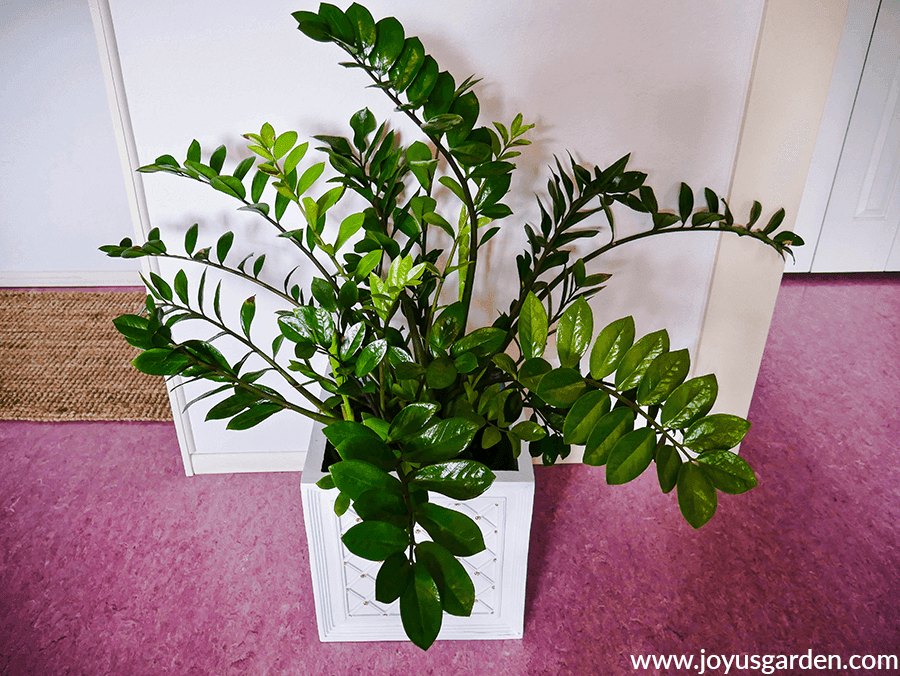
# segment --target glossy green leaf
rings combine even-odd
[[[378,521],[363,521],[350,528],[340,539],[350,552],[365,559],[373,561],[381,561],[394,554],[404,551],[409,543],[409,537],[406,531],[392,524]]]
[[[628,390],[636,387],[655,359],[668,350],[669,346],[668,332],[664,329],[644,336],[633,344],[624,355],[616,371],[614,382],[618,390]]]
[[[470,616],[475,600],[475,587],[465,568],[450,552],[443,547],[433,542],[422,542],[416,546],[416,558],[424,564],[438,588],[443,610],[452,615],[466,617]]]
[[[335,499],[333,511],[339,517],[347,512],[351,505],[351,500],[349,496],[344,493],[339,492]]]
[[[315,483],[319,488],[323,490],[330,490],[336,488],[334,483],[333,478],[330,474],[326,474],[320,479]]]
[[[461,126],[447,133],[447,140],[451,147],[451,149],[465,141],[477,121],[480,110],[480,106],[477,98],[473,92],[469,91],[455,99],[451,105],[448,113],[462,116],[463,122]]]
[[[586,383],[579,372],[570,368],[557,368],[544,375],[539,382],[536,395],[552,406],[562,408],[568,408],[574,404],[586,388]]]
[[[326,437],[336,449],[343,460],[361,460],[372,464],[386,471],[391,471],[396,463],[396,457],[387,445],[377,433],[365,425],[351,421],[340,421],[326,426],[323,431]]]
[[[295,192],[298,197],[302,195],[311,187],[324,171],[325,164],[324,162],[315,164],[306,169],[302,175],[298,180]]]
[[[620,407],[613,410],[601,418],[594,427],[588,437],[584,454],[584,464],[598,466],[605,465],[612,450],[621,437],[632,430],[635,422],[635,414],[630,408]]]
[[[375,585],[375,595],[377,602],[389,604],[397,600],[412,581],[412,566],[404,552],[397,552],[386,559],[377,573]]]
[[[245,335],[249,338],[251,325],[254,318],[256,309],[255,296],[252,296],[245,300],[241,307],[240,312],[241,327]]]
[[[692,213],[694,204],[694,197],[692,189],[685,183],[681,183],[679,194],[679,212],[680,220],[684,223],[686,223]]]
[[[178,270],[174,278],[173,283],[174,289],[176,294],[183,304],[189,305],[188,284],[186,273],[182,270]]]
[[[413,403],[403,408],[392,421],[389,430],[389,440],[403,440],[422,431],[435,415],[438,409],[438,404],[422,403]]]
[[[603,329],[598,336],[590,356],[590,373],[592,378],[598,380],[614,372],[618,367],[626,352],[633,345],[635,334],[635,328],[633,318],[629,316],[613,322]]]
[[[437,586],[427,569],[424,563],[417,561],[413,566],[413,580],[400,595],[400,607],[401,619],[405,632],[412,642],[421,649],[426,650],[432,645],[440,630],[442,622],[442,607]]]
[[[480,495],[491,486],[495,478],[494,473],[486,466],[473,460],[455,460],[426,466],[416,471],[412,476],[412,483],[424,489],[437,492],[452,498],[462,500],[468,500]]]
[[[393,17],[386,17],[376,23],[376,41],[370,56],[370,62],[377,72],[385,75],[404,49],[404,30],[399,21]]]
[[[490,356],[499,351],[505,339],[506,334],[502,329],[491,327],[482,327],[473,331],[456,342],[452,348],[452,354],[456,356],[465,352],[471,352],[477,356],[482,357]]]
[[[366,521],[382,521],[405,529],[409,522],[409,515],[406,503],[403,497],[399,495],[382,491],[378,489],[371,489],[361,494],[353,503],[354,510],[359,517]]]
[[[663,493],[669,493],[676,485],[679,472],[682,462],[680,455],[676,448],[670,445],[666,445],[659,449],[656,454],[656,458],[657,474],[660,487]]]
[[[150,375],[158,375],[162,376],[175,375],[179,373],[191,364],[190,358],[186,355],[162,348],[153,348],[145,351],[138,355],[131,363],[138,371]]]
[[[436,61],[430,55],[426,55],[424,61],[415,78],[406,91],[408,101],[413,105],[420,105],[429,95],[436,84],[439,73],[439,67]]]
[[[293,148],[283,162],[282,169],[285,176],[290,175],[296,168],[299,163],[305,155],[309,145],[307,141]]]
[[[224,263],[226,257],[232,246],[234,238],[234,234],[229,231],[222,235],[219,239],[216,246],[216,252],[217,258],[220,263]]]
[[[519,317],[518,329],[519,341],[524,357],[528,359],[542,356],[546,346],[549,328],[547,312],[543,304],[533,292],[529,292],[522,304]]]
[[[352,26],[357,43],[364,53],[368,53],[374,45],[377,38],[376,24],[369,10],[357,3],[353,3],[346,11],[346,16]]]
[[[330,32],[333,37],[348,45],[353,45],[355,41],[355,34],[349,20],[341,9],[331,4],[322,2],[319,6],[319,17],[327,23]]]
[[[150,272],[150,280],[152,283],[152,288],[164,299],[170,301],[173,299],[172,290],[169,284],[161,277],[154,272]]]
[[[217,173],[221,172],[226,156],[227,150],[224,145],[219,145],[213,152],[210,158],[209,165],[210,168]]]
[[[447,549],[452,555],[465,557],[473,555],[485,550],[485,545],[481,531],[476,522],[466,515],[451,509],[431,503],[425,503],[418,506],[416,513],[416,519],[435,542]]]
[[[715,488],[700,467],[690,462],[681,465],[678,476],[677,485],[677,494],[680,511],[684,517],[693,528],[698,529],[707,523],[715,513],[717,506],[717,496]]]
[[[272,152],[275,159],[280,159],[288,153],[293,148],[296,143],[298,136],[297,132],[289,131],[278,136],[273,147]]]
[[[258,171],[254,176],[251,187],[251,202],[258,204],[265,188],[266,184],[269,179],[269,175]]]
[[[593,335],[593,317],[591,309],[584,297],[580,297],[567,308],[560,319],[557,329],[556,343],[561,366],[566,367],[576,367],[587,348]]]
[[[542,358],[537,357],[525,360],[519,370],[518,379],[521,384],[533,392],[537,390],[542,378],[553,369],[552,365]]]
[[[653,460],[656,446],[656,437],[653,429],[644,427],[625,434],[616,443],[609,455],[606,465],[606,482],[611,485],[624,484],[636,478],[647,469]]]
[[[454,98],[456,87],[453,77],[446,71],[441,71],[438,75],[436,82],[429,95],[427,100],[424,104],[423,113],[425,120],[429,122],[437,116],[447,113]]]
[[[600,419],[610,411],[611,405],[609,396],[604,392],[595,390],[587,392],[580,397],[571,408],[566,416],[563,428],[563,438],[566,443],[576,445],[586,445],[590,433]]]
[[[350,120],[350,126],[354,130],[353,145],[362,153],[367,149],[368,145],[367,139],[368,135],[375,131],[377,124],[374,116],[368,108],[364,108],[353,115]]]
[[[329,470],[338,489],[342,492],[347,494],[354,500],[368,490],[374,489],[387,491],[402,495],[401,483],[398,479],[368,462],[357,460],[343,460],[330,466]]]
[[[687,428],[684,434],[683,444],[689,449],[699,452],[715,450],[727,450],[739,444],[750,429],[750,422],[740,417],[728,414],[713,414],[700,419]]]
[[[365,336],[365,324],[361,322],[349,327],[340,346],[339,355],[342,360],[347,361],[354,355],[361,346]]]
[[[513,426],[509,431],[524,441],[533,442],[538,441],[547,435],[546,429],[537,423],[532,421],[521,421]]]
[[[186,253],[190,256],[194,251],[198,237],[199,225],[195,222],[187,231],[185,236],[184,245]]]
[[[330,314],[322,308],[311,306],[300,306],[294,310],[295,316],[301,320],[306,325],[318,344],[327,348],[331,347],[334,334],[334,322]]]
[[[688,350],[683,349],[673,352],[663,353],[653,360],[640,382],[636,398],[638,405],[653,405],[661,403],[683,382],[690,368],[690,359]]]
[[[765,234],[769,234],[776,230],[782,223],[785,217],[785,211],[782,207],[773,215],[762,231]]]
[[[384,339],[379,339],[364,347],[356,362],[355,369],[355,373],[357,377],[362,377],[369,374],[373,370],[382,362],[387,352],[387,341]]]
[[[661,424],[673,429],[684,429],[707,414],[711,409],[717,397],[718,390],[716,377],[713,373],[705,376],[690,379],[679,386],[669,396],[662,408],[660,419]]]
[[[455,417],[449,419],[441,420],[427,428],[414,437],[407,443],[402,458],[409,462],[434,463],[452,459],[468,447],[481,425],[463,417]]]
[[[426,381],[429,387],[436,390],[444,389],[454,384],[458,375],[458,371],[453,360],[448,357],[442,357],[431,362],[426,369]]]
[[[321,42],[331,42],[330,31],[327,23],[316,14],[308,11],[298,11],[291,14],[298,22],[298,29],[312,39]]]
[[[260,403],[247,410],[231,419],[225,428],[229,430],[244,430],[249,429],[257,425],[276,413],[284,409],[284,407],[276,403]]]
[[[711,482],[719,490],[728,494],[740,494],[748,491],[758,485],[758,481],[752,468],[743,458],[730,451],[710,451],[700,455],[697,460]]]
[[[422,44],[418,37],[410,37],[405,40],[403,50],[388,72],[388,76],[395,91],[404,92],[414,80],[425,60],[425,52]]]

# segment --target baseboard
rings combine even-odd
[[[106,286],[143,286],[138,269],[122,271],[26,271],[0,272],[0,287],[83,287]]]

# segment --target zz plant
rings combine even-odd
[[[188,228],[182,252],[171,252],[154,228],[146,242],[101,246],[109,256],[125,258],[152,256],[184,266],[168,281],[150,272],[145,313],[116,318],[115,327],[142,352],[132,363],[144,373],[211,383],[203,397],[221,395],[206,419],[228,419],[228,429],[245,430],[286,409],[321,422],[336,453],[320,488],[337,491],[336,512],[352,508],[362,520],[342,538],[349,551],[382,564],[375,585],[379,602],[399,600],[403,625],[411,641],[426,650],[439,634],[443,612],[465,616],[473,610],[474,586],[458,559],[485,549],[479,528],[468,516],[428,501],[431,491],[465,501],[485,492],[498,469],[526,447],[547,465],[567,456],[572,445],[584,447],[584,463],[604,467],[608,484],[630,482],[654,464],[662,492],[676,491],[679,508],[690,525],[698,529],[714,515],[718,493],[741,494],[758,484],[750,464],[731,451],[748,432],[749,422],[733,415],[709,414],[718,393],[714,374],[686,379],[691,364],[687,350],[671,350],[665,330],[637,338],[633,318],[625,317],[595,332],[589,299],[603,287],[610,275],[587,271],[589,264],[611,250],[645,237],[725,232],[760,240],[783,256],[802,239],[780,229],[783,209],[760,227],[761,205],[755,202],[747,220],[739,224],[725,201],[706,188],[699,204],[691,187],[681,183],[677,212],[662,211],[645,173],[629,169],[627,155],[605,168],[555,161],[536,224],[523,224],[529,248],[517,257],[518,294],[492,325],[468,329],[480,249],[503,227],[512,227],[512,211],[504,202],[529,125],[518,115],[508,124],[480,125],[476,80],[456,81],[394,17],[377,21],[358,3],[344,11],[324,2],[316,13],[301,10],[293,14],[305,36],[340,47],[349,59],[340,65],[361,70],[421,130],[422,138],[404,147],[389,127],[364,108],[350,118],[348,136],[315,136],[335,176],[321,185],[325,162],[304,164],[309,146],[292,131],[277,133],[270,124],[245,135],[251,155],[225,172],[226,149],[222,145],[206,157],[195,140],[181,162],[166,154],[138,171],[170,173],[209,185],[266,221],[316,274],[308,291],[291,282],[292,273],[278,286],[264,276],[265,254],[234,261],[231,232],[198,249],[198,225]],[[279,298],[278,336],[270,346],[254,338],[255,295],[231,312],[221,307],[221,285],[233,276]],[[173,339],[173,324],[200,319],[216,331],[207,341]],[[646,227],[635,234],[620,235],[613,212],[622,208],[646,214]],[[335,237],[325,235],[336,204],[353,193],[364,207],[339,221]],[[242,345],[244,357],[233,363],[213,343],[225,337]],[[588,254],[574,260],[571,244],[588,239],[598,242]],[[272,372],[288,385],[277,390],[260,382]],[[195,285],[189,284],[188,267],[204,270]],[[416,523],[429,534],[431,542],[416,542]],[[555,334],[555,355],[547,355],[548,339]],[[223,280],[207,284],[210,268]],[[324,359],[330,368],[315,368],[313,359]]]

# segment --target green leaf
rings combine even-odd
[[[658,479],[662,492],[667,494],[673,490],[676,485],[679,472],[682,462],[680,455],[676,448],[670,445],[666,445],[658,450],[656,456],[657,473]]]
[[[406,91],[408,101],[414,106],[421,105],[434,88],[438,78],[439,72],[439,66],[433,57],[426,55],[424,61],[415,78]]]
[[[399,21],[393,17],[385,17],[376,23],[376,39],[374,47],[369,58],[370,62],[375,70],[381,74],[386,74],[404,49],[404,30]]]
[[[256,309],[255,300],[255,296],[252,296],[245,300],[241,307],[240,312],[241,327],[245,335],[249,338],[251,325],[254,318]]]
[[[719,203],[718,198],[715,193],[709,188],[705,188],[704,193],[709,213],[717,213],[719,208]]]
[[[715,513],[717,506],[717,495],[714,487],[704,472],[698,465],[688,462],[681,465],[677,481],[677,494],[679,507],[684,517],[694,529],[698,529],[707,523]]]
[[[286,157],[283,164],[283,172],[286,177],[292,173],[305,155],[309,146],[308,142],[304,142],[293,149]]]
[[[433,542],[422,542],[416,546],[416,558],[425,565],[438,588],[442,607],[448,614],[465,617],[470,616],[475,600],[475,589],[474,584],[462,564],[445,548]]]
[[[163,376],[176,375],[189,366],[191,362],[188,356],[165,348],[154,348],[145,351],[138,355],[131,363],[138,371],[150,375],[159,375]]]
[[[449,113],[458,115],[463,118],[463,122],[460,127],[447,133],[447,140],[450,145],[451,150],[458,145],[465,141],[476,122],[479,115],[480,107],[478,100],[474,93],[470,91],[455,99],[451,105]]]
[[[612,450],[620,438],[633,429],[636,414],[628,407],[619,407],[614,409],[599,420],[589,435],[585,449],[583,462],[588,465],[599,466],[606,464]]]
[[[356,514],[365,521],[382,521],[396,526],[400,528],[405,529],[409,522],[409,516],[406,503],[402,496],[391,493],[387,493],[377,489],[370,489],[359,496],[353,503]]]
[[[330,466],[329,470],[334,480],[335,484],[341,492],[348,494],[354,500],[368,490],[375,489],[388,491],[402,496],[402,489],[400,481],[395,477],[389,474],[370,463],[358,460],[343,460]]]
[[[557,329],[557,350],[562,367],[576,367],[587,348],[593,335],[593,317],[591,309],[584,297],[580,297],[567,308],[560,319]]]
[[[188,230],[185,236],[184,245],[186,253],[190,256],[193,252],[195,248],[198,236],[199,225],[195,222]]]
[[[563,438],[566,444],[581,445],[586,444],[591,431],[602,417],[609,413],[611,405],[609,396],[604,392],[594,390],[583,394],[574,404],[566,416],[563,428]]]
[[[339,492],[334,503],[334,513],[339,517],[346,513],[351,505],[351,499],[344,493]]]
[[[173,299],[172,290],[168,283],[161,277],[154,272],[150,272],[150,279],[154,288],[163,299],[170,301]]]
[[[528,359],[542,356],[546,346],[549,328],[547,312],[543,304],[533,292],[529,292],[524,301],[520,312],[518,328],[519,340],[524,357]]]
[[[656,445],[656,437],[652,428],[644,427],[625,434],[617,442],[610,453],[606,465],[606,480],[609,485],[624,484],[636,478],[648,468],[653,459]]]
[[[298,136],[297,132],[293,131],[288,131],[278,136],[272,149],[273,156],[276,160],[281,158],[287,154],[292,149],[296,143]],[[285,174],[290,172],[285,171]]]
[[[422,403],[413,403],[403,408],[392,421],[389,430],[389,439],[401,441],[421,431],[435,415],[438,409],[438,404]]]
[[[469,517],[459,512],[431,503],[423,503],[417,507],[416,520],[428,533],[434,541],[442,546],[456,556],[471,556],[485,550],[485,545],[481,531],[477,524]]]
[[[174,278],[174,290],[178,297],[185,305],[189,305],[188,284],[186,273],[182,270],[178,270]]]
[[[517,378],[522,385],[533,392],[537,390],[543,377],[553,369],[550,363],[539,357],[536,357],[531,359],[527,359],[522,365],[519,371]]]
[[[772,216],[767,225],[763,228],[762,232],[765,234],[769,234],[776,230],[782,223],[785,217],[785,212],[784,208],[781,208]]]
[[[365,324],[361,322],[348,328],[340,347],[339,356],[344,361],[348,361],[356,352],[360,348],[365,337]]]
[[[365,278],[377,267],[384,253],[381,249],[376,249],[366,254],[359,262],[353,274],[358,278]]]
[[[700,419],[694,423],[685,431],[683,443],[686,447],[698,452],[717,450],[727,450],[739,444],[750,429],[750,422],[740,417],[728,414],[714,414]]]
[[[405,40],[402,52],[389,71],[388,76],[390,78],[392,87],[399,93],[405,91],[414,80],[425,60],[425,52],[422,44],[418,37],[410,37]]]
[[[340,539],[350,552],[365,559],[375,561],[381,561],[394,554],[404,551],[409,542],[409,537],[406,531],[392,524],[379,521],[363,521],[350,528]]]
[[[402,456],[405,461],[412,462],[432,463],[450,460],[468,447],[481,425],[465,418],[455,417],[439,421],[418,434],[407,443]]]
[[[401,619],[405,632],[412,642],[421,649],[426,650],[431,646],[440,631],[442,620],[442,607],[437,586],[424,564],[417,561],[413,566],[413,579],[400,596],[400,607]]]
[[[219,239],[216,246],[216,252],[217,258],[220,263],[224,263],[226,257],[232,246],[234,238],[234,233],[229,231],[222,235]]]
[[[355,368],[355,373],[357,377],[362,377],[369,374],[373,370],[382,362],[387,352],[387,341],[384,339],[379,339],[364,347],[357,361]]]
[[[416,471],[412,476],[411,483],[430,491],[434,491],[458,500],[468,500],[480,495],[491,486],[495,478],[494,473],[486,466],[473,460],[456,460],[426,466]]]
[[[321,162],[313,165],[306,169],[298,181],[296,189],[296,195],[301,196],[311,187],[324,171],[325,163]]]
[[[429,387],[436,390],[444,389],[454,384],[458,375],[458,371],[452,359],[448,357],[442,357],[431,362],[426,369],[426,381]]]
[[[393,470],[397,458],[377,433],[365,425],[351,421],[341,421],[328,425],[324,430],[324,434],[336,449],[343,460],[357,460],[367,462],[385,471]]]
[[[757,221],[761,215],[762,209],[762,205],[758,201],[754,201],[750,213],[750,217],[747,226],[748,229],[752,227]]]
[[[679,194],[679,214],[680,220],[684,223],[686,223],[692,213],[694,204],[694,197],[691,187],[682,181]]]
[[[637,403],[641,405],[653,405],[661,403],[683,382],[690,368],[690,359],[688,350],[683,349],[675,352],[664,353],[654,359],[640,382],[636,398]]]
[[[353,3],[346,11],[346,16],[352,27],[359,47],[361,47],[364,53],[368,53],[374,45],[377,38],[376,24],[368,9],[357,3]]]
[[[459,115],[451,113],[443,113],[435,115],[422,125],[422,129],[425,133],[433,135],[439,135],[457,128],[464,124],[463,118]]]
[[[322,2],[319,6],[319,16],[328,25],[330,34],[335,38],[348,45],[353,45],[355,41],[355,33],[349,21],[342,10],[331,4]]]
[[[223,166],[227,150],[224,145],[220,145],[211,155],[209,163],[209,167],[217,173],[220,173]]]
[[[257,171],[253,179],[251,187],[251,202],[258,204],[268,180],[269,176],[263,172]]]
[[[499,351],[505,339],[506,333],[502,329],[491,327],[482,327],[475,330],[456,342],[453,346],[451,351],[454,356],[467,352],[471,352],[477,356],[482,357],[490,356]]]
[[[381,603],[392,603],[399,598],[412,580],[412,567],[405,553],[399,552],[387,558],[379,569],[376,577],[375,588],[375,598]]]
[[[533,442],[541,439],[547,436],[547,430],[537,423],[532,421],[521,421],[513,426],[510,430],[514,435],[525,441]]]
[[[329,26],[325,21],[319,18],[317,14],[306,11],[298,11],[291,14],[299,23],[298,29],[312,39],[321,42],[331,42]]]
[[[320,489],[325,490],[330,490],[336,487],[334,483],[333,478],[330,474],[327,474],[320,479],[316,484]]]
[[[284,408],[281,404],[273,403],[260,403],[235,417],[227,424],[226,429],[231,430],[245,430],[255,426],[274,414],[280,411]]]
[[[552,406],[562,408],[568,408],[574,404],[585,390],[586,384],[583,378],[579,372],[570,368],[557,368],[544,375],[539,383],[535,394]]]
[[[662,408],[660,420],[661,424],[673,429],[684,429],[707,414],[711,409],[717,397],[717,381],[714,373],[704,376],[690,379],[675,389],[666,401]]]
[[[621,362],[626,352],[633,345],[635,334],[635,328],[633,318],[629,316],[613,322],[601,330],[592,350],[590,358],[590,373],[592,378],[599,380],[615,371]]]
[[[446,71],[441,71],[438,75],[436,82],[424,105],[423,114],[424,118],[429,122],[439,115],[447,113],[454,98],[456,87],[453,77]]]
[[[716,488],[727,494],[740,494],[748,491],[758,485],[758,481],[752,468],[743,458],[730,451],[710,451],[700,455],[697,460],[711,482]]]
[[[617,369],[614,381],[617,388],[621,390],[628,390],[637,386],[655,359],[669,349],[669,339],[666,330],[662,330],[646,335],[633,344],[623,357]]]
[[[244,187],[241,181],[234,176],[225,176],[215,177],[210,180],[210,185],[221,192],[240,199],[244,199],[246,192]]]
[[[195,138],[190,145],[186,155],[186,159],[195,162],[200,162],[201,158],[201,147],[198,141]]]

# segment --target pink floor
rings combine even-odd
[[[719,513],[704,530],[693,532],[678,515],[674,495],[661,496],[651,473],[624,487],[606,487],[601,469],[581,467],[538,468],[527,594],[525,638],[521,641],[439,642],[426,654],[405,643],[321,644],[317,638],[297,474],[184,477],[172,424],[0,422],[0,674],[172,675],[381,674],[582,674],[699,673],[676,670],[633,670],[630,654],[734,655],[829,654],[842,655],[900,655],[900,276],[861,276],[792,277],[783,284],[750,415],[754,425],[741,451],[756,467],[761,486],[745,496],[721,496]]]

